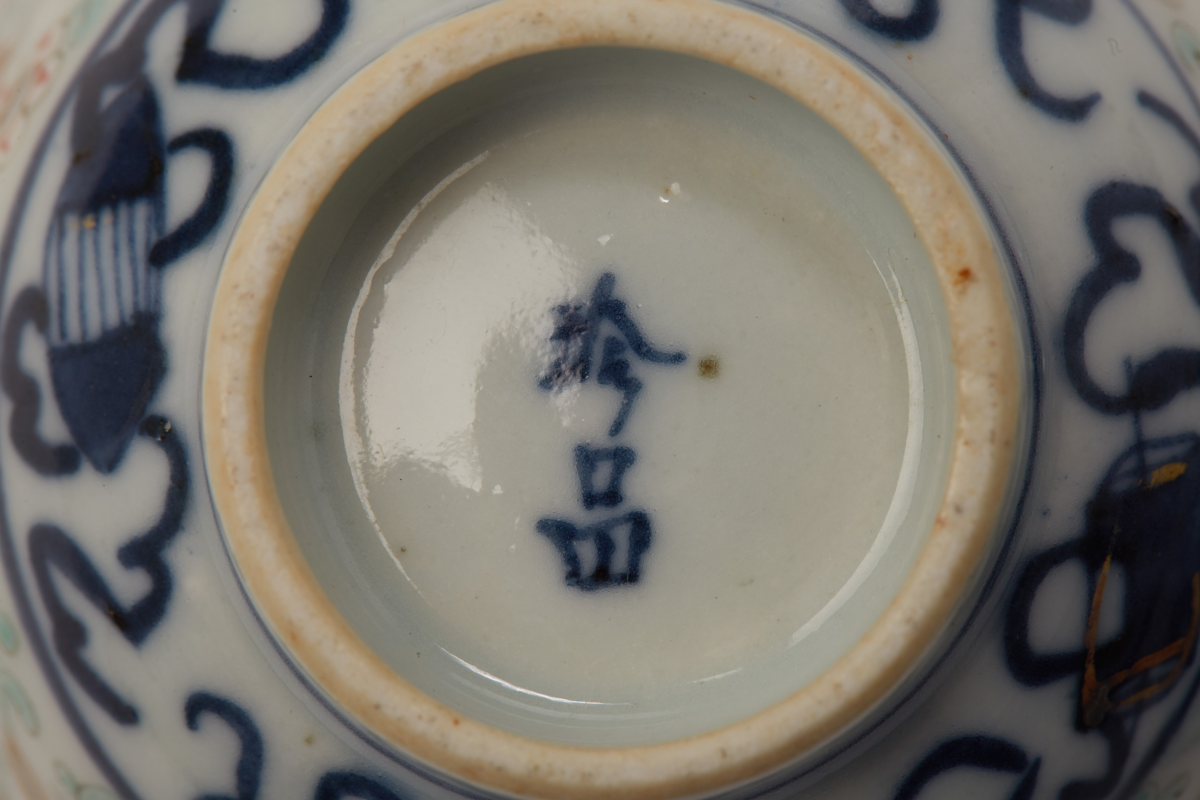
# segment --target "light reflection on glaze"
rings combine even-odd
[[[468,163],[436,186],[406,218],[373,266],[356,303],[347,328],[340,375],[341,412],[347,452],[357,490],[369,514],[372,507],[368,482],[402,462],[415,463],[447,477],[456,485],[478,493],[484,491],[482,469],[474,429],[478,374],[488,361],[488,352],[503,340],[540,354],[546,349],[547,299],[571,293],[572,256],[544,235],[502,188],[487,183],[439,222],[437,233],[422,242],[403,265],[393,263],[396,247],[418,216],[444,189],[487,158],[486,153]],[[383,281],[383,307],[372,325],[366,364],[361,364],[363,344],[358,338],[362,306],[379,281]],[[564,392],[554,400],[563,414],[568,416],[575,392]],[[422,298],[454,296],[456,305],[427,305]],[[504,264],[504,269],[479,269],[481,264]],[[482,227],[489,232],[486,238],[475,233]],[[426,376],[427,380],[412,381],[410,376]],[[503,493],[498,485],[489,492]]]
[[[904,282],[922,256],[910,226],[882,203],[878,178],[848,169],[858,154],[807,117],[776,131],[726,123],[768,106],[731,87],[729,116],[715,115],[712,94],[679,99],[600,90],[491,117],[442,139],[396,175],[380,202],[381,223],[365,286],[354,278],[353,311],[326,334],[339,374],[337,461],[347,458],[368,534],[384,544],[398,568],[380,596],[395,594],[395,668],[444,702],[464,708],[537,706],[537,716],[570,699],[623,726],[622,703],[654,716],[679,707],[694,692],[765,704],[766,672],[784,668],[799,683],[856,635],[843,619],[863,619],[863,583],[891,583],[920,540],[896,530],[914,496],[911,480],[923,416],[918,356],[901,306],[913,288]],[[578,521],[581,487],[573,454],[579,446],[606,448],[622,393],[591,390],[569,380],[548,393],[538,383],[554,362],[555,307],[590,296],[605,274],[653,347],[696,357],[677,369],[656,369],[620,432],[622,445],[638,453],[622,490],[629,507],[653,516],[654,544],[646,554],[645,579],[618,592],[580,592],[564,585],[562,560],[535,527],[544,518]],[[845,232],[859,218],[888,232],[866,243]],[[651,740],[692,723],[662,719],[635,737]],[[872,197],[872,206],[838,207],[849,195]],[[719,375],[701,368],[707,358],[720,362]]]

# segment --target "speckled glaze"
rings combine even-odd
[[[0,521],[6,589],[0,600],[0,782],[22,797],[155,798],[748,797],[906,800],[965,797],[1157,800],[1200,792],[1200,658],[1200,333],[1200,7],[1182,0],[981,0],[717,2],[706,0],[501,0],[497,3],[339,0],[0,0]],[[272,411],[262,387],[278,293],[313,218],[363,152],[424,100],[481,71],[528,55],[603,45],[693,55],[737,70],[804,104],[848,140],[894,192],[932,266],[930,281],[947,317],[954,424],[937,516],[903,587],[862,638],[825,672],[779,702],[730,725],[647,746],[588,747],[543,740],[472,719],[382,657],[291,532],[267,438]],[[608,316],[645,364],[691,364],[654,325],[654,295],[645,291]],[[546,596],[610,598],[663,576],[651,544],[641,573],[550,576]],[[650,438],[640,427],[618,440],[626,407],[598,458],[629,460]],[[595,384],[623,387],[627,407],[643,386],[606,354]],[[580,277],[598,299],[635,285],[627,273]],[[665,182],[653,203],[683,203],[692,185]],[[550,555],[551,526],[528,523],[522,535]],[[657,542],[671,533],[667,501],[651,509]],[[694,384],[715,374],[717,359],[704,359]],[[632,319],[646,326],[655,348],[638,341]]]

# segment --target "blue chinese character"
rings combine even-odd
[[[636,452],[628,447],[620,446],[613,448],[592,448],[586,445],[578,445],[575,449],[575,463],[581,487],[582,502],[586,510],[591,510],[597,506],[612,508],[622,503],[621,481],[625,472],[636,460]],[[599,492],[595,490],[594,479],[598,467],[605,462],[612,462],[607,488]]]
[[[545,391],[564,387],[570,383],[586,383],[591,373],[593,353],[604,321],[608,320],[621,336],[609,335],[604,338],[597,383],[606,386],[612,386],[623,394],[622,404],[607,434],[613,438],[621,432],[629,416],[634,399],[643,387],[642,381],[630,374],[631,365],[628,359],[623,357],[627,350],[643,361],[655,364],[678,365],[686,360],[686,353],[659,351],[650,345],[628,313],[626,304],[613,296],[616,279],[612,273],[605,272],[599,279],[588,303],[563,304],[553,309],[560,320],[550,338],[559,347],[559,353],[538,385]]]
[[[565,520],[546,518],[537,523],[537,531],[551,540],[567,566],[566,585],[589,591],[619,585],[636,583],[639,579],[641,558],[649,547],[651,536],[651,527],[648,515],[639,509],[595,524],[580,526]],[[613,533],[627,525],[629,529],[625,571],[614,570],[613,559],[617,549]],[[594,542],[596,554],[594,567],[586,576],[578,544],[583,542]]]

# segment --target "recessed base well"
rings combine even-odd
[[[267,355],[266,422],[273,471],[288,521],[320,584],[364,641],[418,688],[462,713],[522,735],[583,745],[624,746],[681,738],[734,722],[783,699],[824,672],[867,632],[898,591],[926,540],[943,492],[955,416],[947,325],[934,270],[906,212],[884,180],[830,124],[781,92],[731,69],[686,56],[634,49],[585,49],[535,55],[483,72],[432,100],[446,116],[414,129],[408,116],[358,159],[312,221],[281,290]],[[332,256],[318,241],[342,242]]]
[[[308,123],[252,202],[227,258],[210,329],[205,378],[205,454],[224,536],[240,578],[268,629],[314,689],[377,739],[469,781],[545,797],[662,796],[712,790],[794,761],[888,707],[889,692],[939,652],[958,601],[973,595],[1011,473],[1021,388],[1002,272],[973,200],[935,142],[893,98],[813,40],[753,13],[700,0],[658,0],[629,6],[507,0],[470,13],[407,41],[352,81]]]

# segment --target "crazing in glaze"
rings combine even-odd
[[[615,296],[616,275],[607,271],[598,279],[589,301],[562,304],[553,309],[558,321],[550,337],[559,352],[538,384],[545,391],[558,391],[587,382],[591,374],[593,355],[606,321],[621,335],[605,335],[595,380],[599,386],[610,386],[622,395],[621,405],[606,434],[612,440],[621,434],[644,383],[632,373],[627,351],[648,365],[679,366],[686,360],[686,353],[657,350],[645,339],[623,300]],[[553,543],[566,565],[566,584],[585,591],[639,582],[641,561],[652,542],[652,523],[646,509],[634,509],[603,520],[590,519],[582,523],[546,517],[538,521],[536,529]],[[636,463],[637,452],[623,443],[612,447],[595,447],[588,441],[574,448],[574,464],[580,483],[580,501],[585,511],[617,508],[624,503],[622,484],[626,471]],[[580,557],[581,543],[591,543],[595,553],[591,569],[585,569]],[[619,548],[612,534],[629,526],[624,546]],[[595,481],[607,463],[608,483],[599,491]],[[613,565],[613,557],[619,550],[624,553],[625,569]]]

